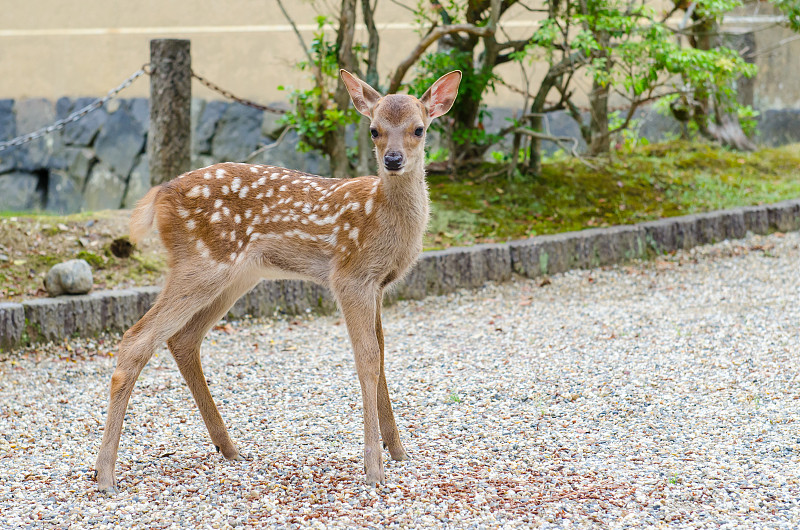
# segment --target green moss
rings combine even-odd
[[[800,197],[800,145],[763,149],[753,153],[734,152],[702,143],[672,142],[645,146],[609,158],[591,160],[594,169],[574,159],[558,159],[544,165],[541,176],[523,175],[509,180],[496,164],[486,163],[463,172],[456,176],[431,174],[429,178],[433,208],[432,222],[425,244],[427,249],[489,241],[502,241],[600,226],[637,223],[642,221],[738,206],[760,204]]]
[[[77,255],[77,259],[83,259],[88,263],[94,268],[101,269],[105,267],[107,260],[101,256],[90,251],[84,250],[80,250]]]

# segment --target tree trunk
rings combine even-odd
[[[608,85],[604,86],[594,80],[592,87],[592,91],[589,96],[590,108],[590,117],[589,138],[585,138],[588,145],[588,155],[593,156],[608,152],[610,148],[610,141],[608,115],[608,101],[609,89]]]
[[[368,46],[367,69],[363,80],[377,90],[382,91],[378,85],[379,79],[377,66],[379,45],[379,35],[374,20],[374,10],[377,4],[377,0],[375,0],[375,4],[371,4],[369,0],[361,0],[363,19],[368,32]],[[358,161],[357,174],[362,175],[370,175],[374,173],[374,167],[373,144],[370,137],[370,122],[368,118],[361,117],[358,127]]]
[[[353,51],[353,44],[356,19],[356,10],[357,0],[342,0],[337,35],[338,63],[340,67],[357,73],[357,67]],[[332,176],[336,178],[344,178],[351,175],[351,167],[346,150],[346,126],[342,124],[328,134],[326,140],[326,150],[330,158]],[[337,109],[341,111],[347,111],[350,104],[350,97],[343,83],[338,82],[334,94],[334,101]]]
[[[693,118],[701,135],[711,140],[718,142],[724,146],[744,151],[751,151],[756,148],[755,144],[744,134],[736,112],[728,109],[720,97],[712,94],[706,87],[700,87],[695,90],[694,97],[696,101]],[[698,19],[692,44],[695,48],[708,51],[720,46],[719,33],[719,26],[716,20],[696,13],[692,16]]]

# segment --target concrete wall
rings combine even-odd
[[[277,90],[277,85],[308,86],[305,76],[293,67],[304,56],[296,38],[274,0],[178,0],[166,2],[158,0],[85,0],[81,1],[41,0],[34,2],[6,2],[0,26],[0,98],[18,99],[101,96],[149,60],[149,39],[166,37],[191,39],[194,70],[239,95],[261,102],[285,99],[285,93]],[[765,4],[750,4],[735,14],[750,21],[726,23],[726,28],[735,31],[756,31],[756,61],[762,73],[754,89],[756,105],[761,108],[800,108],[800,72],[794,59],[800,54],[800,41],[782,42],[794,35],[787,30],[757,20],[759,16],[774,14]],[[418,39],[413,13],[397,4],[416,5],[416,0],[379,1],[376,16],[381,33],[380,73],[384,77],[412,50]],[[339,2],[314,2],[306,0],[284,0],[285,5],[301,30],[306,42],[310,42],[315,26],[314,18]],[[541,15],[515,6],[504,18],[503,30],[513,39],[528,33]],[[492,106],[515,107],[521,104],[520,96],[499,85],[496,94],[487,94],[486,102]],[[497,71],[511,84],[524,86],[518,66],[510,63]],[[147,97],[149,84],[142,79],[125,92],[124,97]],[[591,85],[587,79],[578,79],[576,92],[582,105]],[[195,83],[193,96],[205,99],[219,99],[218,95]],[[544,74],[542,64],[529,67],[534,87]],[[660,12],[672,3],[665,0],[651,0],[647,3]]]

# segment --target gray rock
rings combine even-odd
[[[14,101],[10,99],[0,99],[0,141],[4,141],[12,139],[17,136],[16,122],[14,114]],[[0,151],[0,173],[8,171],[14,168],[14,150]]]
[[[760,143],[769,146],[776,146],[785,145],[791,143],[800,142],[800,109],[783,109],[779,110],[768,110],[761,112],[758,118],[758,139]]]
[[[16,148],[15,153],[15,168],[21,170],[30,172],[42,169],[61,168],[64,164],[63,158],[55,156],[56,152],[60,151],[62,143],[60,133],[52,132]],[[22,135],[34,132],[52,124],[56,121],[56,113],[54,104],[47,99],[37,98],[17,101],[14,108],[16,116],[17,134]]]
[[[205,110],[206,102],[205,100],[198,98],[192,98],[190,106],[190,126],[193,133],[192,136],[192,154],[195,154],[197,130],[203,111]]]
[[[130,174],[123,204],[123,208],[133,208],[138,200],[144,196],[151,186],[150,182],[149,163],[148,158],[144,155],[140,155],[137,163],[132,170]]]
[[[255,150],[261,140],[261,133],[262,111],[239,104],[230,104],[217,124],[216,131],[212,140],[212,154],[216,160],[225,161],[242,162]]]
[[[27,134],[35,131],[43,127],[48,126],[56,121],[56,112],[54,104],[49,100],[42,98],[18,100],[15,106],[16,119],[18,134]]]
[[[211,141],[214,136],[216,130],[217,124],[224,114],[229,104],[221,101],[213,101],[204,105],[202,111],[199,116],[193,137],[193,152],[200,154],[211,154]]]
[[[262,135],[273,140],[277,139],[285,127],[285,125],[281,123],[285,115],[266,111],[267,112],[263,112],[261,131]],[[272,104],[269,106],[276,108],[286,110],[290,110],[290,105],[285,102],[277,102]]]
[[[254,158],[251,162],[295,169],[313,174],[325,176],[330,174],[330,168],[329,161],[321,155],[315,152],[304,153],[298,150],[299,137],[295,131],[289,131],[284,137],[281,143],[270,149],[262,152]],[[265,139],[264,143],[272,143]]]
[[[636,110],[633,118],[639,122],[634,129],[639,137],[644,138],[652,142],[660,142],[680,137],[682,132],[682,125],[671,115],[664,115],[659,113],[651,106],[647,106]]]
[[[79,212],[83,202],[82,183],[81,179],[62,170],[50,171],[49,178],[47,200],[45,208],[47,211],[65,214]]]
[[[126,108],[130,115],[134,117],[141,127],[142,131],[148,131],[150,114],[149,107],[149,99],[145,98],[133,98],[126,101]]]
[[[101,107],[90,112],[77,121],[67,124],[63,130],[62,136],[65,144],[79,146],[91,146],[94,140],[101,128],[108,118],[108,113]],[[92,103],[96,99],[92,98],[79,98],[72,101],[72,105],[68,107],[66,114],[76,111]],[[58,109],[62,112],[67,108],[66,104],[61,104]]]
[[[42,192],[38,189],[39,183],[39,176],[30,173],[20,172],[11,172],[0,176],[0,210],[23,211],[43,208],[43,197]]]
[[[64,156],[68,173],[72,176],[82,189],[90,172],[91,167],[97,160],[94,152],[91,148],[81,147],[64,147]]]
[[[115,173],[124,177],[129,175],[138,155],[142,152],[145,142],[145,132],[140,123],[129,113],[123,107],[111,115],[101,129],[94,143],[95,152],[98,158],[110,166]]]
[[[23,335],[25,330],[25,319],[24,308],[20,303],[0,303],[0,352],[9,351],[21,344]]]
[[[91,267],[85,260],[79,259],[73,259],[53,266],[48,272],[44,281],[45,286],[50,296],[58,296],[64,294],[84,294],[90,291],[93,283],[93,279]]]
[[[107,209],[117,209],[121,207],[123,198],[125,193],[125,181],[115,173],[112,170],[107,164],[101,161],[94,165],[91,171],[84,190],[84,199],[83,208],[87,210],[92,211]]]

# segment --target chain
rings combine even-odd
[[[251,107],[260,110],[277,114],[286,114],[286,110],[270,106],[263,105],[236,96],[230,92],[220,87],[212,82],[192,71],[192,76],[205,86],[211,90],[217,92],[227,98],[243,105]]]
[[[108,101],[120,92],[130,86],[136,79],[149,72],[149,65],[145,64],[142,68],[137,71],[130,76],[117,87],[108,92],[107,95],[72,113],[64,119],[59,120],[48,126],[38,130],[4,142],[0,142],[0,151],[27,143],[52,132],[62,129],[68,124],[79,120],[89,113],[101,107]]]

